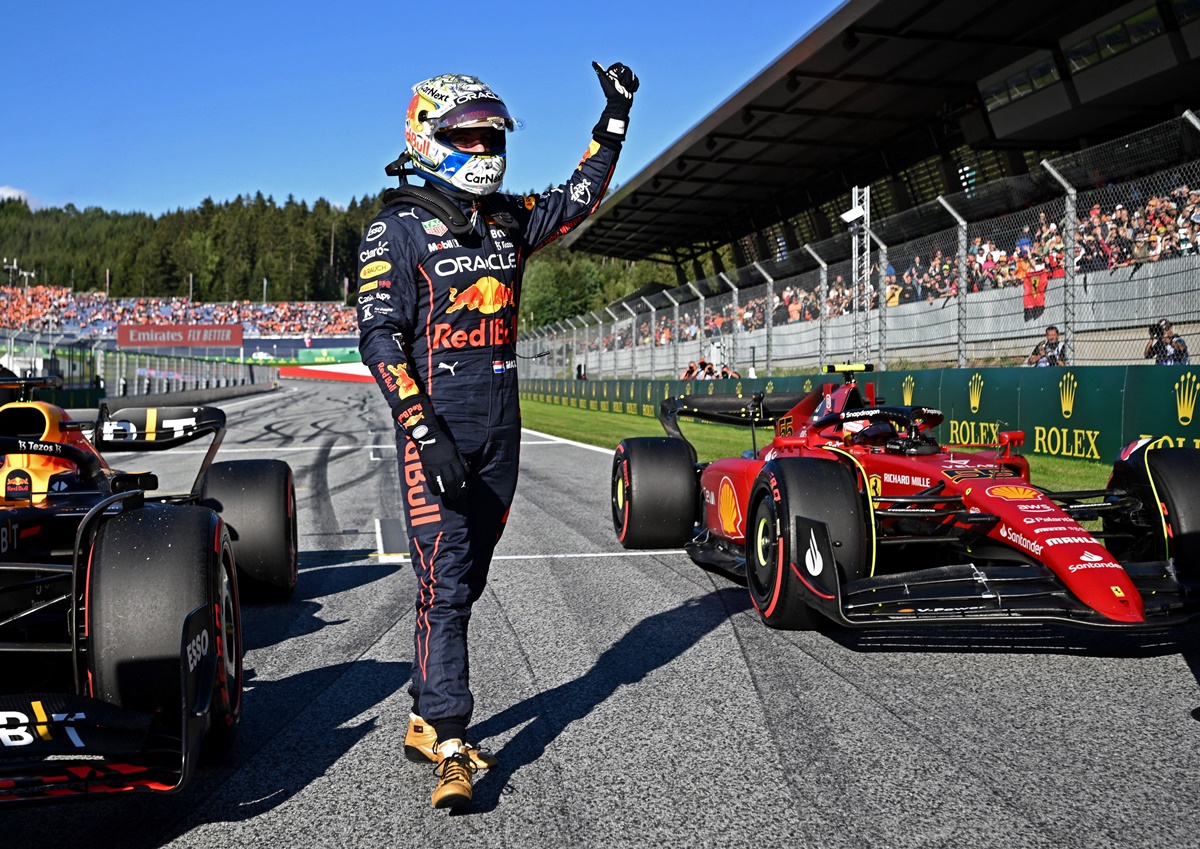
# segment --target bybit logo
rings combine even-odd
[[[1069,419],[1073,412],[1073,407],[1078,383],[1076,379],[1072,374],[1067,372],[1059,382],[1059,392],[1062,416]]]
[[[907,375],[902,383],[903,395],[903,404],[906,406],[911,406],[912,402],[913,392],[915,385],[915,380],[911,375]]]
[[[979,373],[975,373],[971,378],[968,385],[969,391],[969,399],[970,409],[972,413],[978,412],[980,406],[982,390],[985,382]]]
[[[1187,426],[1192,420],[1198,393],[1198,381],[1196,376],[1189,372],[1174,385],[1178,420],[1180,425]]]

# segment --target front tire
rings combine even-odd
[[[169,733],[180,734],[182,709],[181,669],[186,662],[180,651],[183,624],[188,614],[200,607],[210,607],[217,655],[217,670],[205,750],[218,755],[230,746],[237,734],[242,714],[242,656],[241,623],[232,549],[223,523],[211,510],[189,506],[150,504],[109,519],[100,527],[92,549],[88,591],[87,620],[92,696],[145,714],[160,712]]]
[[[764,624],[780,630],[815,630],[830,623],[813,604],[818,597],[832,604],[838,597],[838,582],[854,580],[866,575],[869,546],[863,498],[859,493],[854,472],[837,461],[808,458],[790,458],[768,462],[759,474],[751,491],[750,510],[752,521],[746,540],[746,577],[750,597]],[[835,563],[825,565],[805,557],[815,552],[815,540],[795,539],[797,516],[826,524],[833,546]]]

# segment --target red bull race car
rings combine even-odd
[[[233,742],[242,716],[242,644],[239,588],[275,599],[287,598],[295,588],[298,559],[294,486],[290,467],[276,459],[213,463],[225,429],[225,413],[214,407],[164,407],[110,411],[103,404],[94,419],[76,420],[62,407],[33,399],[34,390],[59,386],[59,378],[5,378],[0,384],[19,398],[0,407],[0,669],[0,803],[141,790],[172,792],[186,785],[201,754],[218,757]],[[117,471],[105,461],[102,451],[165,451],[205,436],[213,437],[190,493],[153,496],[159,482],[153,473]]]
[[[1001,431],[988,451],[938,445],[933,433],[944,414],[925,406],[888,406],[855,377],[870,365],[826,366],[825,373],[842,373],[844,383],[825,384],[808,394],[688,395],[665,399],[659,413],[668,437],[626,439],[616,448],[612,476],[612,519],[619,542],[628,549],[684,548],[696,563],[744,578],[756,610],[768,627],[809,630],[833,623],[853,627],[933,623],[1054,621],[1082,627],[1139,629],[1181,624],[1200,615],[1200,451],[1137,441],[1120,452],[1105,490],[1052,492],[1031,483],[1028,461],[1013,451],[1025,441],[1022,431]],[[774,428],[774,439],[739,456],[702,465],[678,426],[680,418]]]

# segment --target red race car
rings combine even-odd
[[[838,365],[823,371],[842,374],[844,383],[824,385],[807,394],[687,395],[665,399],[659,415],[668,437],[624,439],[615,451],[612,479],[612,518],[618,539],[627,549],[684,548],[695,562],[744,578],[761,620],[775,629],[813,629],[833,621],[847,626],[1047,620],[1094,628],[1150,628],[1183,623],[1200,615],[1200,450],[1158,447],[1146,439],[1122,449],[1105,490],[1053,493],[1031,483],[1028,462],[1012,451],[1025,441],[1020,431],[1001,431],[992,450],[968,451],[939,445],[932,433],[944,414],[925,406],[885,406],[870,383],[859,386],[855,375],[872,370],[870,365]],[[679,418],[748,426],[753,447],[742,456],[702,464],[679,428]],[[753,444],[756,426],[774,426],[774,440],[760,448]]]

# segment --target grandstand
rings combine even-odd
[[[1148,321],[1168,315],[1186,328],[1200,316],[1189,282],[1194,279],[1200,151],[1194,80],[1200,67],[1200,4],[1192,0],[1161,2],[979,2],[847,2],[621,187],[565,242],[574,248],[629,260],[660,262],[670,286],[522,336],[523,354],[554,351],[531,369],[538,376],[566,375],[579,365],[602,376],[668,375],[697,357],[735,363],[742,372],[808,366],[831,356],[932,364],[1001,364],[1023,355],[1048,322],[1063,326],[1076,364],[1124,362],[1141,355]],[[841,215],[857,207],[862,210],[853,233]]]

